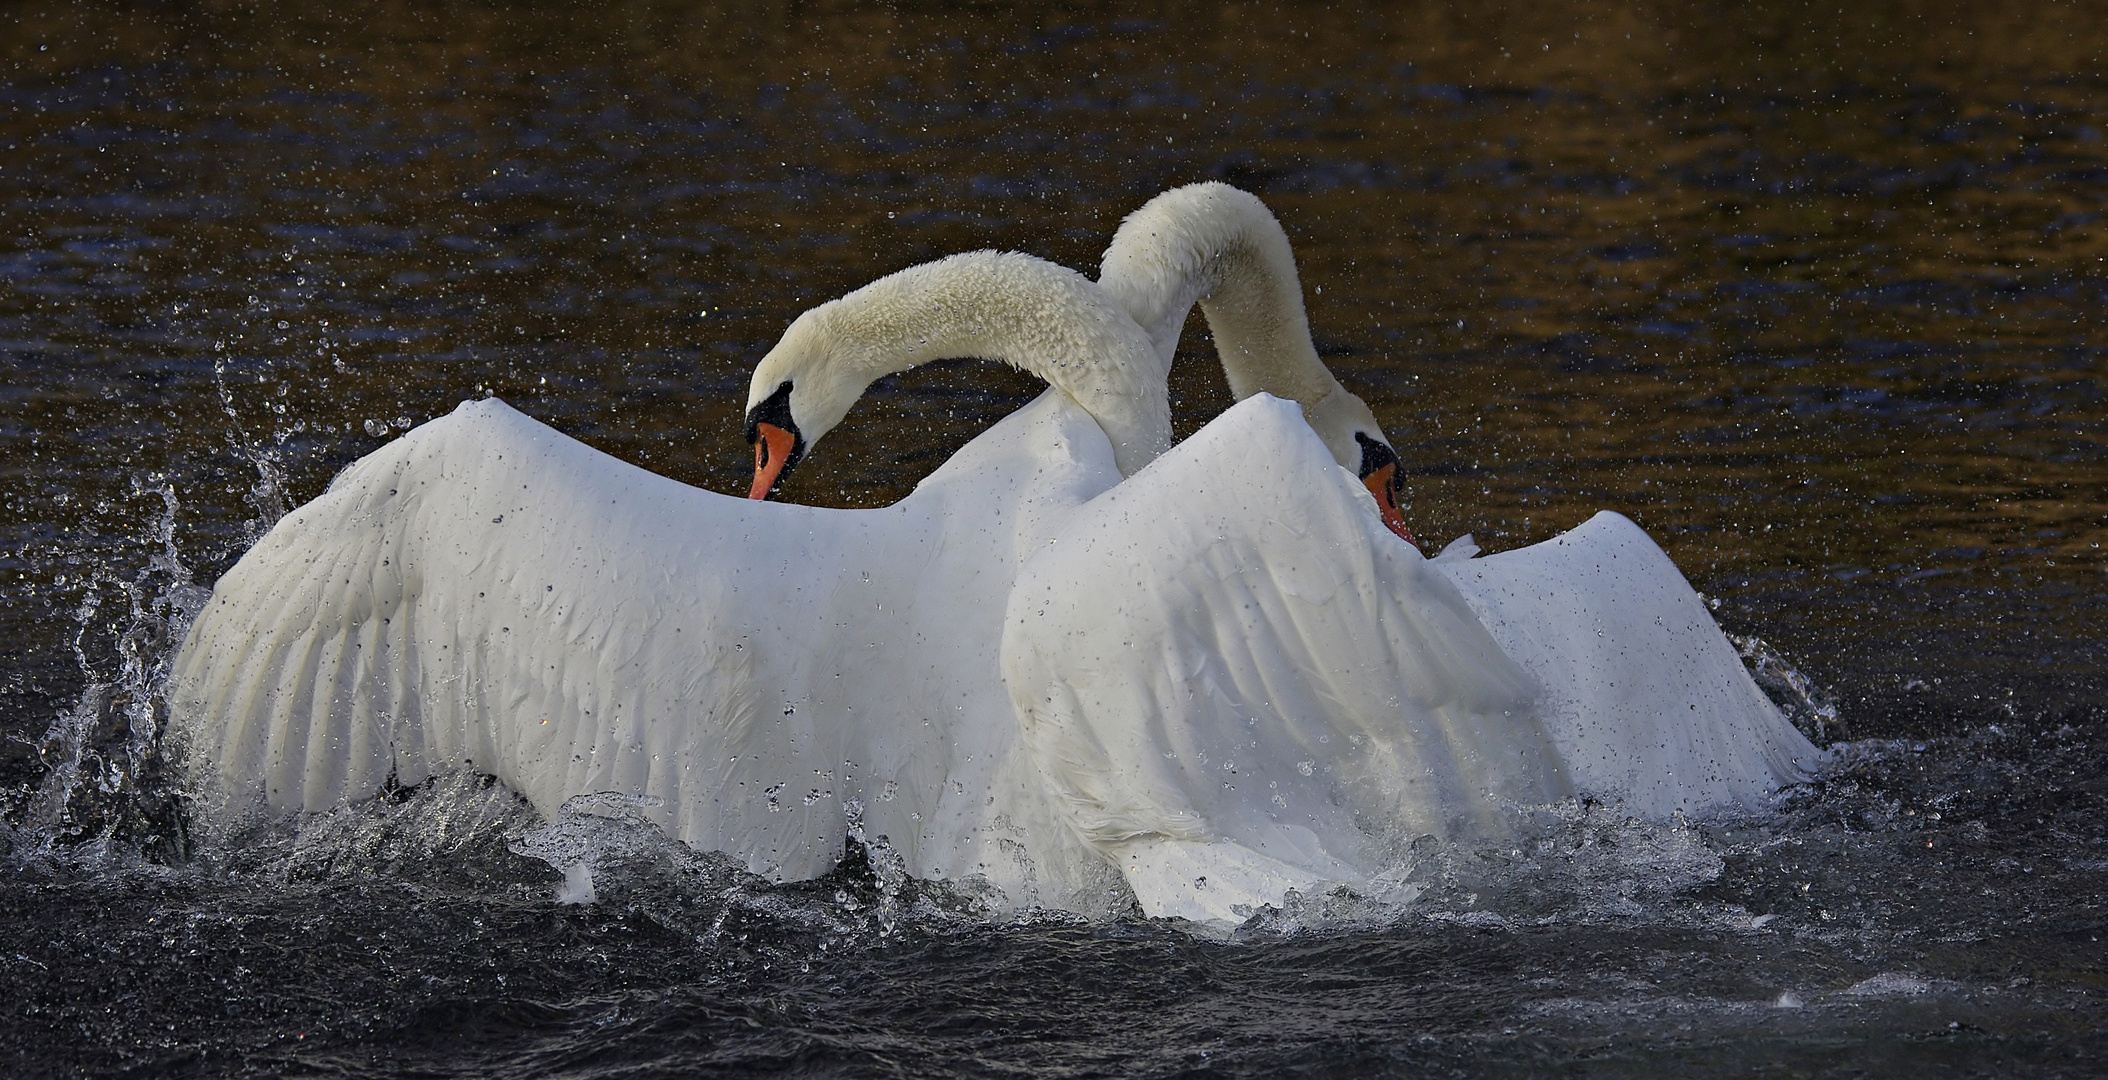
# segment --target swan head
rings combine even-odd
[[[1375,498],[1384,524],[1407,542],[1418,544],[1405,524],[1399,501],[1402,485],[1399,458],[1368,406],[1358,397],[1337,384],[1329,394],[1305,410],[1306,419],[1340,465],[1355,473]]]
[[[790,402],[794,387],[791,381],[785,380],[762,402],[749,408],[745,425],[745,434],[755,453],[755,475],[749,498],[764,499],[774,492],[805,453],[806,441],[792,414]]]
[[[870,366],[842,353],[852,348],[851,341],[830,332],[828,325],[831,302],[801,314],[757,367],[751,379],[744,432],[755,453],[755,474],[749,498],[764,499],[776,491],[817,440],[844,418],[874,377],[859,376]]]
[[[1127,476],[1169,447],[1171,430],[1166,375],[1169,359],[1157,357],[1145,332],[1091,281],[1068,269],[1019,252],[967,252],[895,272],[801,314],[754,369],[747,403],[746,432],[757,459],[751,497],[760,499],[775,491],[802,456],[844,417],[873,381],[935,360],[970,358],[1005,363],[1042,377],[1088,412],[1111,441],[1114,460]]]

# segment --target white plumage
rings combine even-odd
[[[736,853],[757,873],[800,879],[827,871],[843,851],[845,801],[862,799],[867,830],[888,836],[921,876],[1015,878],[987,861],[1005,837],[988,802],[1002,770],[1010,708],[996,680],[961,676],[994,666],[1001,611],[985,595],[1006,590],[1020,556],[1040,543],[1051,513],[1070,508],[1117,480],[1104,438],[1081,411],[1052,394],[999,424],[893,508],[851,512],[752,502],[690,488],[609,457],[491,400],[467,403],[355,464],[323,496],[290,514],[219,582],[179,661],[174,709],[194,761],[208,763],[225,796],[312,812],[454,767],[494,774],[549,815],[569,796],[610,790],[662,800],[646,813],[694,847]]]
[[[1010,598],[1002,660],[1024,736],[1072,828],[1120,864],[1146,911],[1221,919],[1327,881],[1356,882],[1384,865],[1397,838],[1498,836],[1502,803],[1541,804],[1569,793],[1558,756],[1533,710],[1533,683],[1496,645],[1449,580],[1384,527],[1367,492],[1333,462],[1294,404],[1263,394],[1241,402],[1156,463],[1078,511],[1024,568]]]

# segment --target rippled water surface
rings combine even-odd
[[[1625,5],[754,6],[0,5],[0,667],[0,1051],[11,1074],[650,1075],[702,1072],[1344,1075],[2099,1074],[2108,1070],[2108,748],[2108,9],[2098,4],[1660,4]],[[1407,463],[1411,526],[1438,542],[1469,530],[1492,551],[1544,539],[1606,507],[1629,513],[1663,544],[1752,656],[1813,680],[1812,698],[1774,688],[1843,750],[1827,777],[1752,819],[1643,826],[1600,806],[1555,807],[1517,849],[1418,852],[1398,904],[1340,896],[1260,916],[1229,939],[1169,923],[992,922],[965,898],[890,877],[854,850],[832,879],[774,888],[605,816],[542,824],[501,790],[453,780],[279,831],[197,844],[158,752],[153,675],[172,647],[161,627],[280,513],[387,438],[486,393],[614,454],[696,485],[742,492],[751,463],[738,417],[750,366],[798,311],[907,264],[974,247],[1017,248],[1090,271],[1119,217],[1167,186],[1215,177],[1261,194],[1295,240],[1319,350],[1380,415]],[[884,505],[1036,389],[1030,377],[966,362],[885,380],[799,471],[785,496],[834,506]],[[1229,403],[1197,319],[1173,379],[1181,435]],[[547,844],[600,852],[594,903],[561,905]]]

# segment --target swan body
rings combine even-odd
[[[1234,921],[1296,889],[1364,881],[1416,835],[1498,836],[1503,803],[1543,804],[1570,792],[1562,761],[1535,711],[1533,680],[1501,651],[1452,582],[1386,529],[1370,496],[1335,461],[1294,404],[1262,393],[1242,401],[1155,463],[1074,513],[1020,572],[1004,623],[1003,667],[1022,732],[1062,817],[1081,838],[1118,863],[1146,913]]]

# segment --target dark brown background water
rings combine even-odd
[[[1953,777],[1985,724],[2049,733],[2051,747],[1983,753],[2020,780],[2007,815],[2031,826],[1984,847],[2066,852],[2051,905],[2082,939],[2101,924],[2099,732],[2108,610],[2108,8],[2098,3],[1185,5],[596,5],[0,5],[0,583],[0,807],[20,822],[53,754],[45,731],[91,681],[117,678],[131,604],[167,583],[150,565],[163,485],[176,497],[175,549],[204,582],[233,560],[273,501],[260,469],[297,503],[382,439],[485,391],[615,454],[708,488],[743,491],[750,459],[738,431],[747,370],[796,312],[894,269],[961,249],[1013,247],[1090,271],[1119,217],[1171,184],[1223,178],[1264,196],[1294,238],[1320,352],[1383,418],[1409,466],[1411,526],[1436,543],[1468,530],[1494,550],[1543,539],[1605,507],[1633,515],[1665,546],[1733,631],[1763,635],[1838,697],[1845,734],[1934,740]],[[968,363],[888,379],[816,453],[786,497],[849,507],[885,504],[1036,389],[1029,377]],[[1173,380],[1181,434],[1228,404],[1197,319]],[[1823,822],[1936,795],[1922,777],[1817,800]],[[107,898],[80,908],[83,941],[152,938]],[[1976,934],[1987,916],[1959,885],[1925,902]],[[1498,1018],[1466,1032],[1491,1062],[1507,1061]],[[1185,1045],[1142,1024],[1125,1033],[1136,1046]],[[1840,876],[1893,874],[1879,859]]]

